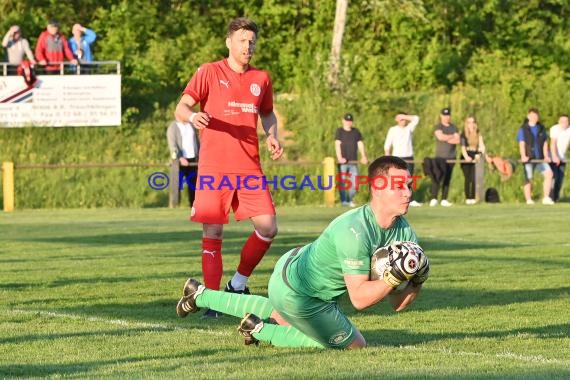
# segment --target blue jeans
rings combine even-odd
[[[351,184],[349,190],[339,190],[340,194],[340,198],[342,203],[348,203],[352,202],[356,192],[356,177],[358,174],[358,168],[357,164],[339,164],[339,173],[344,173],[342,177],[347,180],[350,180]]]

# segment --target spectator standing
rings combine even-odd
[[[89,64],[93,62],[93,57],[91,49],[91,46],[95,41],[97,37],[96,33],[92,30],[81,25],[78,23],[73,25],[72,30],[72,37],[70,37],[68,41],[69,47],[75,57],[78,61],[81,67],[81,73],[86,73],[90,71]]]
[[[553,174],[549,164],[550,163],[548,139],[547,133],[545,128],[539,121],[539,112],[537,108],[529,108],[526,120],[519,129],[517,133],[517,141],[519,145],[520,158],[524,166],[524,184],[523,189],[526,203],[530,205],[535,203],[532,198],[532,185],[533,171],[538,170],[543,176],[543,196],[542,203],[546,205],[551,205],[555,203],[549,196],[551,190]]]
[[[16,74],[18,67],[26,56],[32,65],[36,64],[33,53],[30,47],[28,40],[22,36],[21,28],[17,25],[12,25],[3,38],[2,45],[6,49],[8,57],[8,63],[12,66],[9,66],[8,71],[9,74]]]
[[[197,179],[197,168],[199,145],[196,131],[192,125],[188,122],[184,122],[172,121],[167,128],[167,139],[173,165],[179,165],[180,180],[180,186],[186,186],[188,190],[188,196],[189,206],[192,207],[195,197],[195,191]]]
[[[554,183],[549,197],[555,202],[559,201],[560,197],[560,192],[563,184],[565,173],[567,160],[566,155],[570,142],[570,136],[569,119],[568,115],[564,114],[559,117],[558,123],[550,128],[550,146],[552,161],[550,165],[553,172]]]
[[[342,206],[355,207],[353,200],[357,190],[356,178],[358,175],[358,151],[361,157],[360,163],[367,165],[368,161],[366,154],[361,132],[357,128],[353,128],[353,115],[347,112],[342,119],[342,126],[336,130],[335,137],[335,149],[337,160],[339,167],[339,174],[344,179],[350,181],[348,189],[339,189]]]
[[[462,157],[468,163],[462,163],[461,167],[464,174],[464,191],[467,205],[472,205],[476,203],[475,192],[476,183],[475,182],[475,166],[474,161],[481,158],[481,156],[485,154],[485,147],[483,138],[478,128],[476,120],[474,116],[470,116],[466,118],[464,125],[464,129],[460,137]]]
[[[60,63],[66,59],[70,61],[73,65],[77,65],[78,62],[69,48],[68,43],[64,35],[59,32],[59,25],[58,21],[51,19],[48,23],[46,30],[41,33],[36,44],[35,53],[38,64],[44,66],[45,74],[58,74],[60,71]]]
[[[439,117],[440,121],[434,128],[434,134],[436,138],[436,159],[439,158],[447,160],[456,160],[456,145],[460,143],[460,136],[457,127],[451,123],[451,111],[449,107],[441,109]],[[447,199],[448,197],[450,182],[455,163],[446,162],[442,183],[436,181],[432,181],[431,190],[431,200],[429,205],[433,207],[438,205],[438,195],[440,187],[442,188],[442,195],[441,206],[448,207],[453,205]]]
[[[176,108],[175,115],[178,121],[188,121],[200,131],[201,148],[198,169],[199,177],[207,175],[214,179],[214,190],[198,187],[190,219],[203,224],[202,255],[202,268],[205,286],[210,289],[219,289],[223,272],[222,257],[222,247],[223,225],[228,223],[231,208],[237,220],[251,219],[254,229],[242,249],[238,268],[231,280],[227,282],[225,290],[234,293],[249,293],[246,282],[269,248],[278,231],[273,202],[267,186],[248,182],[248,186],[237,186],[240,179],[250,176],[262,178],[263,174],[260,163],[257,124],[259,116],[266,136],[266,143],[271,159],[276,160],[284,153],[277,137],[277,120],[273,108],[273,89],[269,73],[249,65],[255,50],[258,34],[258,25],[247,18],[240,17],[229,22],[225,45],[229,50],[228,58],[215,62],[204,64],[198,69],[188,83]],[[203,316],[216,317],[220,314],[209,308]],[[201,111],[193,112],[193,108],[199,102]]]
[[[406,161],[409,173],[413,176],[414,172],[413,136],[412,135],[418,124],[420,119],[418,115],[409,115],[404,113],[400,113],[395,116],[396,125],[389,128],[384,145],[384,149],[385,155],[391,155],[399,157]],[[420,207],[422,204],[412,199],[410,203],[410,207]]]

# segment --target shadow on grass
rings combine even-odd
[[[506,243],[483,241],[475,240],[471,241],[446,239],[444,240],[428,238],[423,238],[419,235],[419,240],[422,247],[428,253],[433,250],[442,251],[459,251],[479,249],[489,249],[510,248],[526,246],[530,244],[520,244]]]
[[[156,232],[124,233],[97,235],[69,236],[33,237],[26,237],[25,242],[61,243],[76,245],[98,246],[115,245],[123,245],[171,243],[192,243],[197,250],[201,248],[202,231],[175,231],[171,232]],[[288,249],[311,242],[316,236],[315,234],[303,233],[280,233],[274,242],[274,246],[282,247]],[[242,245],[248,237],[250,232],[236,231],[224,231],[224,247],[227,245]]]
[[[170,298],[166,298],[144,303],[123,304],[119,303],[104,303],[102,299],[95,300],[83,299],[80,305],[63,307],[57,305],[62,300],[54,297],[53,301],[54,305],[50,305],[50,300],[28,300],[12,306],[22,311],[28,310],[36,318],[48,317],[78,320],[90,320],[95,324],[117,324],[119,320],[127,326],[130,324],[134,326],[138,323],[146,323],[160,326],[156,329],[170,330],[175,328],[190,329],[202,329],[217,326],[230,326],[235,329],[243,315],[238,316],[224,315],[218,318],[202,318],[205,308],[182,319],[176,315],[176,305],[179,299],[179,294]],[[41,309],[36,309],[37,305],[41,305]],[[266,297],[266,293],[258,295]]]
[[[220,354],[229,356],[236,350],[216,348],[214,349],[204,349],[189,351],[183,354],[167,355],[154,354],[146,356],[133,356],[108,360],[101,360],[77,362],[66,364],[61,363],[45,364],[16,364],[0,365],[0,375],[11,377],[27,377],[36,376],[41,377],[58,375],[63,376],[89,376],[89,372],[94,372],[105,367],[115,367],[126,364],[153,362],[159,359],[181,359],[181,362],[188,362],[198,357],[202,360],[208,360],[209,357],[215,357],[219,361]],[[127,378],[133,376],[132,370],[127,370],[124,374]]]
[[[507,330],[485,331],[480,331],[471,333],[459,332],[415,333],[404,330],[383,329],[373,330],[364,330],[363,334],[366,338],[369,346],[392,346],[415,345],[419,344],[452,339],[458,340],[484,338],[499,339],[523,334],[532,336],[537,339],[569,339],[570,323],[564,323],[535,327],[529,327]]]
[[[448,289],[431,289],[427,287],[423,290],[413,305],[414,311],[422,311],[450,309],[470,309],[474,307],[501,306],[521,303],[542,302],[549,300],[564,299],[570,292],[570,286],[564,287],[540,289],[498,290],[487,291],[483,290],[472,290],[452,288]],[[371,314],[383,313],[378,307],[373,307],[369,309],[361,311],[356,311],[348,304],[348,300],[343,298],[341,305],[348,315],[353,315],[358,313]],[[391,313],[391,311],[386,311],[386,313]]]
[[[0,344],[18,344],[27,343],[44,340],[51,343],[59,339],[63,340],[71,338],[85,338],[92,337],[99,338],[102,336],[128,336],[140,333],[155,332],[159,330],[164,331],[170,331],[175,330],[172,328],[156,326],[145,328],[126,328],[122,327],[119,329],[112,329],[92,331],[87,331],[64,333],[33,334],[16,336],[7,338],[0,338]]]

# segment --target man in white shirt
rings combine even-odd
[[[570,144],[570,136],[569,119],[568,115],[564,114],[559,117],[558,123],[550,128],[550,148],[552,161],[550,165],[554,176],[554,181],[550,196],[551,199],[556,202],[559,200],[561,190],[564,178],[566,166],[566,153]]]
[[[385,155],[391,155],[399,157],[406,161],[410,174],[414,175],[414,159],[412,134],[419,123],[420,118],[416,115],[408,115],[400,112],[395,118],[397,125],[391,127],[388,131],[384,146]],[[412,207],[420,207],[422,204],[412,199],[409,205]]]
[[[189,205],[191,208],[195,198],[195,192],[197,180],[197,167],[199,144],[197,134],[191,124],[187,122],[172,121],[167,130],[167,139],[170,151],[172,161],[178,161],[181,184],[180,188],[186,186],[188,190],[188,195]]]

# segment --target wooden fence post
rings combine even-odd
[[[2,162],[3,186],[3,206],[4,212],[12,212],[14,209],[14,166],[13,162]]]
[[[179,179],[179,163],[178,159],[174,160],[171,160],[170,171],[169,197],[169,208],[174,208],[178,207],[180,202]]]
[[[475,190],[476,200],[480,203],[485,201],[485,185],[484,181],[485,163],[485,159],[481,156],[476,160],[475,164]]]
[[[334,206],[335,202],[335,192],[336,188],[335,179],[335,163],[334,158],[330,157],[325,157],[323,161],[323,183],[328,185],[327,180],[331,177],[331,185],[330,189],[327,189],[323,191],[324,198],[324,202],[325,206],[330,207]]]

